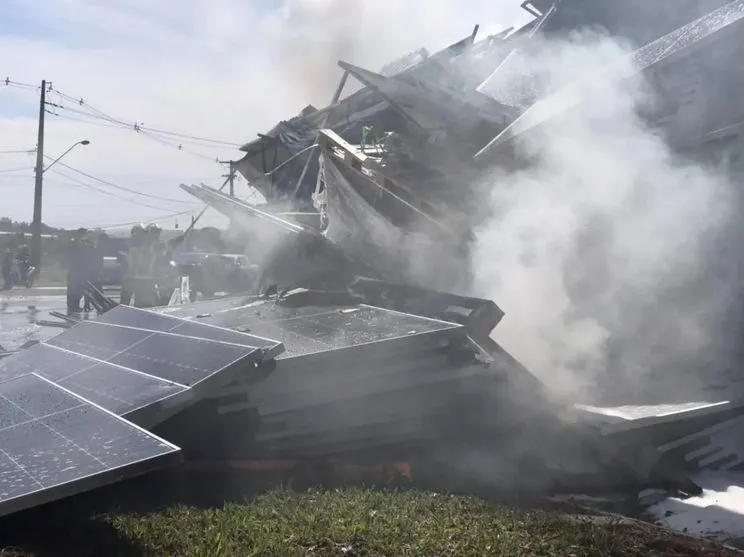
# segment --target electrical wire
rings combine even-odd
[[[72,184],[64,184],[73,187],[81,187],[95,192],[101,194],[121,200],[134,205],[157,210],[171,210],[171,208],[162,207],[146,203],[120,195],[80,180],[73,176],[64,173],[55,168],[49,171],[72,181]]]
[[[5,154],[31,154],[35,152],[35,149],[28,149],[26,150],[0,150],[0,155]]]
[[[195,210],[191,210],[187,211],[182,211],[152,218],[146,218],[125,222],[111,224],[95,225],[87,225],[86,228],[103,230],[131,226],[142,223],[151,223],[160,222],[172,218],[185,215],[193,212]],[[71,225],[77,225],[77,223],[71,223]]]
[[[25,167],[19,167],[3,169],[0,169],[0,174],[10,173],[19,171],[24,170],[33,170],[33,167],[29,168],[28,166],[23,166]]]
[[[226,147],[239,148],[241,144],[157,128],[151,128],[137,122],[128,122],[114,117],[86,103],[82,98],[77,99],[56,89],[52,88],[50,90],[60,96],[63,100],[76,103],[79,107],[83,107],[86,109],[73,108],[64,104],[50,103],[54,108],[96,120],[100,120],[97,124],[112,127],[120,127],[124,129],[132,130],[139,134],[164,146],[176,148],[181,151],[194,156],[219,163],[219,159],[184,147],[184,142],[208,148],[222,148]],[[60,117],[60,112],[56,110],[50,113]],[[175,142],[174,138],[180,140]]]
[[[168,138],[161,137],[147,128],[143,128],[136,124],[132,125],[123,122],[119,122],[113,119],[105,118],[86,112],[69,108],[63,105],[55,104],[50,104],[55,110],[45,109],[46,113],[58,118],[62,118],[70,121],[74,121],[94,126],[128,130],[133,130],[140,136],[155,142],[163,146],[176,149],[187,154],[206,160],[220,164],[219,160],[216,156],[208,155],[184,146],[184,141],[176,142]],[[225,148],[222,146],[211,144],[208,145],[191,142],[204,148]],[[70,116],[62,112],[70,112],[79,116]]]
[[[7,87],[11,87],[16,88],[30,90],[39,90],[41,85],[36,85],[13,81],[6,77],[6,80],[0,81],[0,85]]]
[[[82,123],[93,126],[121,129],[121,127],[110,124],[103,122],[90,121],[82,118],[78,118],[54,112],[46,108],[45,112],[50,115],[54,116],[58,118],[70,121]]]
[[[73,97],[55,88],[48,82],[47,93],[56,95],[65,102],[75,104],[79,108],[74,108],[62,102],[58,103],[47,101],[46,105],[52,109],[45,108],[45,112],[56,117],[87,124],[93,125],[131,130],[142,136],[159,143],[164,146],[171,147],[190,155],[222,164],[217,157],[204,154],[184,147],[184,143],[200,146],[204,148],[239,148],[242,144],[159,128],[149,127],[134,121],[127,121],[113,117],[89,104],[82,98]],[[21,89],[38,91],[40,86],[11,80],[7,78],[0,84]],[[60,113],[60,111],[76,114],[78,117]]]
[[[57,164],[74,172],[100,183],[118,190],[124,191],[130,193],[151,199],[175,203],[189,203],[189,201],[181,200],[148,194],[129,188],[125,187],[95,176],[80,170],[65,163],[57,161]],[[51,159],[51,157],[44,157]]]
[[[174,147],[179,150],[200,158],[212,161],[218,163],[220,162],[218,158],[207,155],[188,149],[186,149],[180,144],[168,141],[148,132],[140,131],[140,135],[161,145],[169,147]]]
[[[162,129],[149,127],[136,122],[129,122],[113,117],[89,104],[82,98],[76,98],[66,94],[51,86],[50,91],[55,93],[65,100],[76,103],[80,106],[84,106],[96,114],[101,118],[106,120],[135,130],[165,135],[207,143],[224,146],[239,148],[242,144],[221,140],[215,139]]]

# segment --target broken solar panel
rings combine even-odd
[[[633,53],[633,62],[638,69],[643,70],[683,50],[724,29],[730,25],[744,18],[744,0],[735,0],[660,38],[639,49]]]
[[[267,339],[209,324],[191,321],[164,314],[123,305],[119,305],[101,316],[96,322],[114,325],[130,327],[151,331],[164,332],[250,347],[255,347],[264,351],[264,357],[271,357],[281,352],[281,343],[274,340]]]
[[[277,360],[344,348],[414,337],[420,335],[442,333],[446,334],[465,329],[461,325],[365,305],[350,308],[326,307],[312,307],[292,308],[269,302],[262,304],[250,304],[243,307],[233,307],[200,319],[225,327],[241,327],[262,337],[274,338],[282,342],[286,351],[278,356]],[[184,308],[184,314],[188,315],[188,310]]]
[[[744,0],[735,0],[676,30],[652,42],[630,54],[630,62],[624,58],[619,62],[564,87],[533,105],[508,127],[478,152],[474,158],[479,158],[497,146],[538,126],[576,106],[588,97],[602,95],[602,89],[608,85],[630,77],[657,64],[670,57],[687,49],[744,19]]]
[[[0,515],[4,515],[111,483],[125,476],[132,476],[158,468],[176,460],[179,452],[178,448],[125,421],[35,374],[27,374],[0,381]]]
[[[573,405],[579,410],[584,411],[599,421],[600,431],[604,434],[610,434],[695,417],[731,411],[736,408],[740,408],[741,404],[728,401],[719,401],[717,402],[684,402],[676,404],[668,404],[630,405],[615,407],[602,407],[580,404]]]

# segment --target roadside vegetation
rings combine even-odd
[[[35,540],[17,540],[18,530],[5,531],[16,537],[14,546],[0,550],[2,557],[41,557],[65,555],[146,556],[287,556],[369,556],[477,556],[498,555],[511,557],[544,556],[611,556],[615,557],[676,556],[732,556],[738,553],[714,544],[666,531],[649,524],[572,511],[565,508],[517,509],[500,506],[472,497],[445,495],[421,491],[349,489],[345,490],[312,490],[298,493],[284,490],[271,491],[243,504],[232,503],[216,508],[177,505],[155,512],[101,514],[74,526],[66,516],[28,526],[28,533],[35,532]]]

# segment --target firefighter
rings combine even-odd
[[[156,283],[154,274],[155,246],[160,236],[160,228],[156,225],[150,224],[139,234],[139,244],[130,250],[131,258],[130,264],[134,267],[128,272],[131,282],[128,291],[134,294],[134,302],[137,307],[152,307],[158,305],[158,299]]]
[[[80,310],[80,301],[83,295],[82,263],[80,239],[76,237],[71,237],[68,242],[67,256],[66,260],[67,264],[67,309],[68,313],[78,313]]]
[[[27,283],[31,263],[30,249],[25,243],[18,248],[16,255],[18,263],[19,271],[19,281],[22,285]]]
[[[167,244],[163,242],[158,242],[153,246],[154,256],[153,266],[154,268],[154,277],[156,281],[158,292],[158,305],[168,305],[173,292],[177,285],[177,279],[178,275],[176,269],[172,264],[172,252]]]
[[[147,226],[146,230],[149,246],[148,276],[153,278],[155,292],[153,293],[152,305],[167,305],[170,299],[173,287],[172,275],[170,266],[171,260],[171,256],[167,244],[161,241],[161,229],[158,225],[153,223]]]
[[[91,238],[86,236],[80,240],[81,276],[81,289],[83,292],[84,305],[83,312],[91,312],[93,308],[90,297],[86,292],[85,286],[89,282],[94,285],[98,285],[99,271],[100,266],[98,261],[99,257],[96,245]]]
[[[138,270],[140,266],[140,258],[141,249],[145,242],[145,227],[141,224],[137,224],[132,227],[128,251],[124,260],[125,266],[120,297],[120,303],[127,305],[131,304],[132,295],[134,291],[134,279],[138,274]]]
[[[2,288],[5,290],[9,290],[13,287],[12,280],[13,254],[12,250],[8,248],[4,252],[2,260],[2,274],[4,283]]]

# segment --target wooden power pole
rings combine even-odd
[[[220,176],[226,179],[219,191],[223,190],[225,186],[229,184],[229,195],[234,198],[234,185],[237,169],[235,165],[235,161],[229,160],[231,161],[217,161],[223,164],[228,164],[228,173]],[[198,220],[201,215],[196,219]]]
[[[35,171],[34,204],[33,209],[33,219],[31,229],[32,234],[31,251],[32,264],[38,269],[40,268],[41,258],[42,211],[43,170],[44,154],[44,131],[46,98],[45,100],[46,88],[46,81],[42,80],[41,84],[38,129],[37,152]]]

